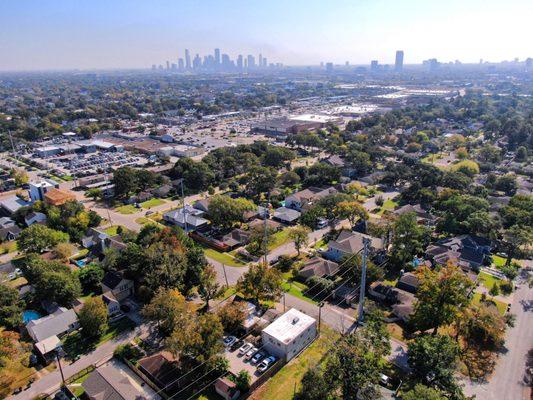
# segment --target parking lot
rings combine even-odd
[[[249,360],[245,360],[244,355],[239,355],[239,348],[232,351],[228,346],[225,350],[225,356],[229,363],[229,371],[236,375],[238,375],[240,371],[244,370],[248,372],[251,378],[250,384],[253,384],[263,373],[259,372],[257,368],[260,363],[270,355],[266,351],[262,350],[262,353],[266,355],[256,363],[253,363]],[[244,339],[246,343],[251,343],[251,340]]]

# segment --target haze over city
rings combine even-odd
[[[263,54],[272,61],[290,65],[316,65],[322,62],[366,64],[375,59],[383,63],[394,63],[394,50],[403,49],[406,53],[405,64],[421,63],[425,59],[436,58],[440,60],[476,63],[481,59],[496,62],[518,58],[522,61],[532,53],[531,28],[533,2],[527,0],[451,1],[442,2],[417,0],[397,1],[323,1],[313,0],[253,2],[237,0],[233,1],[139,1],[70,1],[66,0],[38,1],[6,1],[0,3],[0,70],[147,68],[155,63],[175,62],[187,47],[194,54],[207,54],[217,48],[235,58],[239,54]]]

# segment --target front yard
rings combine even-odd
[[[99,338],[92,340],[83,337],[80,331],[76,331],[66,336],[63,340],[63,348],[66,353],[66,358],[71,360],[80,355],[85,354],[93,350],[100,345],[119,336],[120,334],[132,330],[136,325],[129,318],[125,317],[114,323],[110,323],[106,333]]]
[[[282,230],[277,232],[272,235],[271,236],[271,240],[268,246],[268,250],[270,251],[275,249],[280,246],[290,241],[289,237],[290,229],[286,228]]]
[[[246,264],[231,255],[232,254],[220,252],[211,248],[205,247],[204,252],[205,256],[225,265],[235,267],[242,267],[246,265]]]
[[[134,206],[130,204],[126,205],[123,205],[115,208],[115,211],[121,214],[123,214],[125,215],[137,213],[139,210]]]
[[[145,209],[149,209],[160,205],[165,204],[165,201],[161,199],[158,198],[154,198],[141,203],[140,202],[141,207]]]

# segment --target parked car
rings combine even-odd
[[[276,359],[274,356],[270,356],[262,361],[258,366],[258,371],[261,372],[265,372],[269,367],[275,363]]]
[[[250,360],[252,357],[258,350],[256,347],[252,347],[252,348],[248,350],[248,352],[244,355],[244,359],[246,360]]]
[[[237,341],[237,338],[234,336],[228,336],[223,339],[224,346],[229,347]]]
[[[245,344],[240,347],[238,351],[238,355],[241,356],[242,356],[248,352],[253,346],[252,344],[245,342]]]
[[[241,347],[245,342],[242,340],[236,340],[230,347],[230,351],[234,351]]]
[[[252,364],[257,364],[260,360],[266,356],[266,354],[260,351],[256,352],[249,362]]]
[[[154,211],[148,210],[150,211],[146,211],[145,216],[148,216],[154,214]]]
[[[317,222],[317,228],[320,229],[324,228],[328,226],[328,220],[324,218],[319,218]]]

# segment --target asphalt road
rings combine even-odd
[[[510,311],[517,316],[515,326],[507,331],[505,344],[506,352],[500,355],[494,372],[487,382],[481,383],[466,382],[464,390],[466,395],[476,395],[476,399],[491,400],[529,400],[531,389],[524,382],[524,376],[526,368],[526,360],[528,352],[533,348],[533,293],[527,282],[527,271],[523,271],[517,282],[517,288],[514,294],[514,300]],[[533,261],[525,261],[529,268],[533,269]]]

